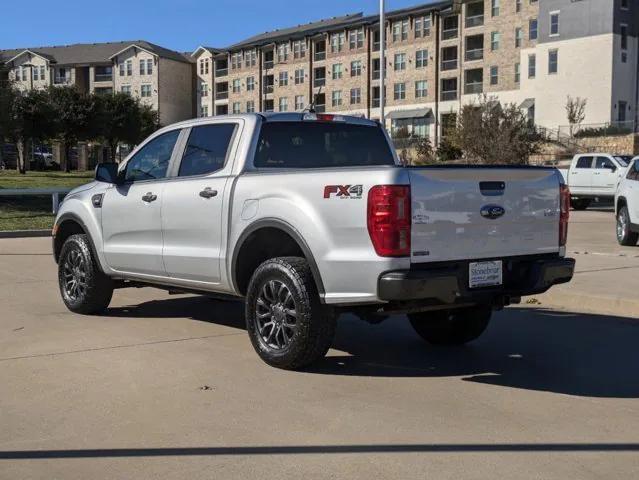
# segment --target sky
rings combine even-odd
[[[41,0],[17,1],[1,0],[0,14],[8,19],[22,19],[22,21],[5,21],[0,29],[0,49],[143,39],[174,50],[189,52],[201,45],[224,47],[255,34],[325,18],[363,11],[367,14],[378,12],[379,0],[131,0],[127,1],[117,0],[98,1],[86,0],[65,0],[61,1]],[[387,10],[428,3],[432,0],[386,0]]]

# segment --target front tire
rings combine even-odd
[[[617,215],[617,220],[616,231],[618,243],[623,246],[635,246],[639,238],[639,233],[630,231],[631,223],[629,213],[626,206],[621,206]]]
[[[281,257],[268,260],[261,264],[254,273],[249,284],[246,299],[246,323],[248,333],[254,348],[264,362],[274,367],[295,370],[305,368],[326,355],[334,339],[336,319],[331,311],[320,303],[318,292],[307,261],[299,257]]]
[[[592,201],[591,199],[572,199],[571,202],[571,207],[575,210],[586,210],[590,205]]]
[[[492,315],[492,308],[488,306],[478,306],[467,308],[416,313],[407,315],[411,324],[421,338],[433,345],[463,345],[478,338],[486,330]]]
[[[113,281],[101,271],[92,253],[87,235],[83,234],[77,234],[69,237],[62,246],[58,261],[58,277],[60,290],[63,301],[69,310],[76,313],[89,315],[102,312],[107,308],[111,300],[113,292]]]

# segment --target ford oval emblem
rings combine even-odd
[[[505,210],[502,206],[496,205],[486,205],[481,207],[480,213],[482,217],[493,220],[499,218],[505,214]]]

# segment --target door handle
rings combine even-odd
[[[217,196],[218,192],[216,190],[212,190],[210,187],[206,187],[205,189],[199,192],[199,196],[208,199]]]
[[[145,202],[149,203],[154,201],[157,200],[157,195],[155,195],[151,192],[149,192],[141,198]]]

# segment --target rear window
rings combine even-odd
[[[393,155],[383,132],[380,127],[331,122],[266,122],[261,129],[254,165],[259,168],[323,168],[353,166],[369,166],[394,165]]]

